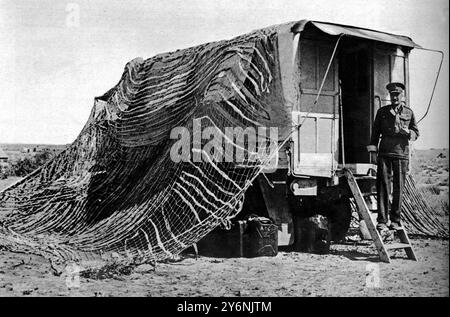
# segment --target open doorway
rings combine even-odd
[[[373,118],[372,117],[371,91],[372,83],[372,53],[370,43],[355,39],[346,39],[343,44],[339,57],[339,79],[341,91],[341,97],[343,117],[344,151],[345,163],[369,163],[369,155],[365,149],[370,140],[371,127]],[[342,151],[340,149],[339,162],[343,163]],[[342,149],[341,142],[339,148]]]

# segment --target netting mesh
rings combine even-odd
[[[12,248],[27,248],[36,252],[68,258],[77,258],[80,253],[100,253],[113,251],[160,260],[172,257],[199,240],[216,226],[231,219],[241,208],[245,190],[259,173],[271,163],[279,148],[278,135],[248,133],[270,124],[264,99],[275,88],[273,79],[278,71],[275,50],[275,33],[268,31],[255,32],[231,40],[207,44],[192,48],[156,56],[147,60],[136,59],[127,64],[120,82],[103,96],[97,98],[88,121],[78,137],[66,150],[44,166],[13,186],[0,193],[1,243]],[[230,135],[227,127],[240,127]],[[182,133],[172,135],[175,127],[179,127]]]

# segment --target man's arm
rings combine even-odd
[[[376,152],[378,151],[378,147],[379,139],[381,134],[380,119],[379,110],[378,110],[373,124],[372,131],[371,139],[369,145],[367,146],[367,150],[370,152]]]
[[[410,123],[408,129],[409,127],[409,138],[411,141],[415,141],[419,136],[419,132],[417,124],[415,118],[414,113],[412,113]]]

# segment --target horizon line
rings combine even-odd
[[[67,146],[72,144],[74,142],[70,143],[32,143],[20,142],[16,143],[12,142],[0,142],[0,145],[33,145],[40,146],[38,145],[61,146]],[[445,150],[449,150],[450,146],[446,147],[439,147],[419,148],[413,148],[416,150],[438,150],[436,149]]]

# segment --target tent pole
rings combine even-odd
[[[344,134],[343,115],[342,95],[341,84],[341,80],[339,80],[339,103],[340,129],[341,150],[342,164],[343,168],[345,168],[345,159]]]

